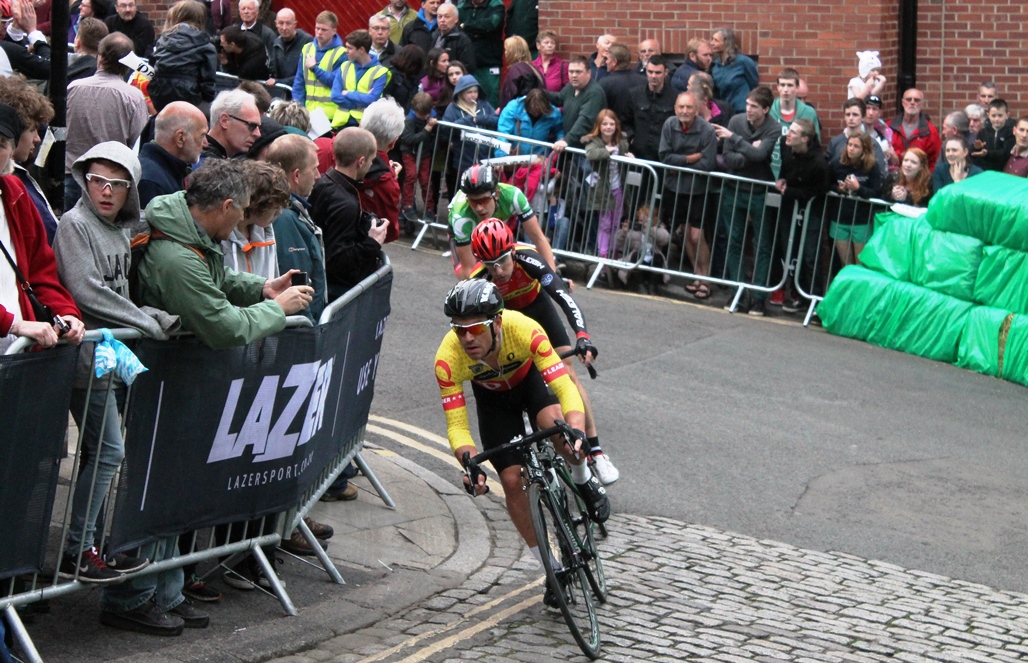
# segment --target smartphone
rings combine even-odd
[[[307,272],[299,272],[295,273],[291,276],[291,286],[311,286],[311,280]]]

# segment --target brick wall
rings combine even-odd
[[[588,2],[565,0],[540,0],[540,25],[560,34],[562,54],[591,53],[598,35],[609,30],[634,49],[642,38],[658,38],[666,53],[683,53],[687,41],[696,35],[708,38],[715,27],[730,25],[739,37],[743,52],[759,56],[760,82],[773,85],[775,72],[786,65],[798,69],[810,88],[808,100],[818,108],[819,116],[831,135],[841,129],[847,82],[857,74],[857,51],[878,50],[889,81],[884,96],[886,117],[895,113],[897,97],[895,87],[898,62],[899,0],[869,0],[858,2],[835,0],[781,0],[772,4],[741,0],[699,4],[674,2],[623,3],[611,0]],[[1015,114],[1028,114],[1028,91],[1016,84],[1028,75],[1028,55],[1019,39],[1028,27],[1028,4],[1020,0],[920,0],[918,17],[917,80],[926,93],[926,110],[941,124],[941,115],[970,103],[982,78],[994,78]]]

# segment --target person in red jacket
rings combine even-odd
[[[403,131],[405,124],[405,117],[402,109],[393,99],[380,99],[367,106],[360,121],[360,128],[367,130],[375,137],[377,148],[376,157],[371,167],[365,176],[361,188],[361,199],[364,209],[389,222],[384,243],[392,242],[400,236],[399,218],[401,186],[398,176],[402,170],[401,164],[390,159],[390,153]],[[409,173],[409,177],[416,177],[417,173]]]
[[[942,149],[942,143],[938,130],[931,123],[927,114],[922,111],[924,100],[924,94],[916,88],[910,88],[903,93],[902,101],[904,112],[896,117],[888,125],[893,131],[892,144],[896,154],[904,154],[909,148],[916,147],[922,149],[928,157],[929,169],[933,171]]]
[[[13,107],[0,103],[0,195],[2,199],[2,215],[0,219],[0,244],[17,266],[17,270],[30,286],[39,302],[48,307],[55,319],[40,320],[10,261],[0,251],[0,346],[4,345],[4,336],[29,337],[42,347],[54,346],[60,336],[72,344],[80,343],[85,332],[79,311],[70,294],[59,282],[54,254],[48,243],[44,226],[36,208],[20,180],[11,174],[13,167],[12,154],[23,132],[20,118]]]

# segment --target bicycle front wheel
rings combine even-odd
[[[591,659],[598,658],[600,646],[599,626],[586,573],[582,552],[575,543],[571,531],[574,526],[566,509],[561,507],[551,494],[533,482],[529,487],[529,498],[532,524],[535,531],[548,585],[574,638],[583,652]]]

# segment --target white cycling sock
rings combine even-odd
[[[571,465],[571,470],[573,482],[577,484],[583,484],[588,482],[592,475],[587,463],[584,461],[577,465]]]

